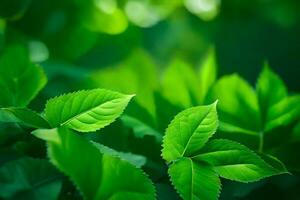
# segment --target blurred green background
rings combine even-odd
[[[25,46],[32,62],[40,63],[48,76],[48,85],[29,106],[42,111],[46,99],[65,92],[94,87],[108,87],[125,92],[133,92],[139,90],[141,104],[148,105],[147,110],[152,114],[151,100],[143,87],[157,88],[156,78],[151,76],[154,65],[160,77],[166,67],[173,63],[182,62],[191,66],[196,69],[203,61],[208,52],[214,50],[218,71],[218,78],[226,74],[237,73],[254,85],[264,63],[268,62],[272,69],[281,76],[291,93],[300,92],[300,1],[294,0],[254,0],[250,1],[236,0],[42,0],[0,0],[0,52],[4,51],[5,47],[15,44]],[[225,185],[221,198],[228,199],[238,199],[248,195],[247,199],[262,199],[266,196],[276,199],[285,199],[283,193],[290,193],[292,197],[300,183],[299,178],[283,176],[274,178],[271,183],[266,185],[262,182],[251,184],[246,187],[242,184],[229,183]],[[133,68],[132,72],[123,70],[123,68]],[[189,107],[189,103],[185,104],[185,99],[181,99],[184,105]],[[189,74],[182,74],[185,78],[189,79]],[[133,73],[138,73],[138,78]]]
[[[182,58],[195,67],[209,47],[214,46],[216,52],[220,75],[237,72],[254,84],[263,62],[267,60],[272,68],[282,77],[292,91],[299,91],[300,53],[300,2],[296,0],[255,0],[251,1],[231,0],[94,0],[45,0],[41,1],[33,0],[1,0],[0,14],[3,18],[0,22],[1,40],[0,44],[1,49],[11,43],[20,42],[28,46],[33,60],[44,63],[47,67],[47,73],[58,74],[52,73],[55,69],[63,76],[75,76],[81,80],[81,74],[89,71],[122,63],[129,55],[134,55],[136,50],[146,51],[153,59],[155,64],[161,68],[165,66],[175,57]],[[64,83],[73,85],[75,81]],[[64,84],[59,84],[61,88]]]

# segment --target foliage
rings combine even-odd
[[[160,200],[195,199],[205,200],[218,199],[280,199],[298,200],[300,183],[300,137],[299,52],[300,16],[298,10],[300,3],[293,0],[275,1],[173,0],[77,0],[71,1],[49,0],[1,0],[0,5],[0,199],[53,199],[63,200],[100,199],[156,199]]]

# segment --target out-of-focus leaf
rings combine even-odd
[[[65,126],[78,131],[83,132],[88,132],[95,131],[106,126],[114,121],[118,117],[120,116],[133,96],[134,95],[126,95],[119,93],[103,89],[95,89],[91,90],[87,90],[71,93],[65,95],[59,96],[49,100],[46,105],[45,112],[46,117],[52,127]]]
[[[183,110],[177,106],[174,105],[165,98],[159,92],[155,92],[154,95],[155,102],[156,108],[156,116],[157,126],[160,132],[164,132],[166,129],[170,121],[173,119],[175,115],[181,111]]]
[[[93,144],[104,154],[109,155],[120,158],[120,159],[124,160],[137,167],[140,168],[145,165],[146,161],[147,161],[146,157],[139,155],[128,152],[120,152],[106,146],[99,143],[94,142]]]
[[[259,109],[257,100],[255,92],[251,86],[245,81],[237,75],[232,75],[226,76],[217,81],[212,90],[210,97],[210,101],[214,101],[215,99],[219,99],[219,104],[218,104],[220,120],[220,130],[228,132],[234,132],[253,135],[257,135],[260,130],[260,120]]]
[[[197,83],[197,78],[195,73],[192,68],[188,64],[181,60],[176,59],[172,61],[165,71],[163,75],[162,82],[162,93],[169,101],[175,105],[185,108],[189,107],[193,105],[197,104],[197,100],[200,93],[198,92]]]
[[[246,82],[236,75],[226,76],[220,79],[214,86],[209,96],[210,100],[219,99],[220,126],[221,134],[231,139],[234,139],[247,145],[253,147],[253,139],[257,137],[257,148],[259,152],[269,151],[271,142],[275,143],[276,137],[279,142],[284,135],[286,143],[289,140],[291,135],[289,132],[283,135],[279,135],[284,131],[289,131],[286,129],[292,129],[292,125],[300,116],[300,100],[299,95],[288,96],[286,87],[280,78],[266,66],[263,70],[258,80],[256,89],[257,93],[255,93],[254,89]]]
[[[111,0],[98,0],[100,1],[95,1],[97,5],[96,5],[92,8],[86,13],[87,17],[83,19],[89,30],[98,32],[102,32],[110,34],[117,34],[121,33],[126,30],[127,26],[128,26],[128,22],[126,17],[122,10],[116,7],[115,8],[107,9],[106,10],[104,6],[100,5],[105,3],[102,2],[113,1]]]
[[[276,169],[268,164],[257,155],[246,147],[236,142],[228,140],[222,139],[210,140],[200,151],[199,154],[193,157],[194,160],[201,161],[205,161],[211,164],[216,172],[222,177],[224,178],[241,182],[250,182],[257,181],[263,178],[287,172],[285,169],[281,168]]]
[[[44,160],[28,158],[23,158],[18,160],[12,161],[5,164],[0,168],[0,197],[6,199],[25,199],[38,200],[42,199],[49,200],[53,200],[57,199],[61,188],[62,180],[62,176],[48,161]]]
[[[275,104],[271,107],[269,109],[266,120],[265,131],[269,131],[276,127],[284,125],[287,125],[292,122],[300,118],[300,95],[295,95],[297,96],[291,96],[286,98]]]
[[[199,101],[202,103],[204,103],[206,96],[208,92],[209,91],[216,80],[217,74],[217,66],[215,52],[213,48],[211,48],[208,52],[208,53],[201,65],[198,74],[199,72],[199,83],[198,92],[202,95],[199,95]]]
[[[207,106],[200,106],[187,109],[178,114],[173,120],[168,127],[163,142],[162,156],[167,162],[171,162],[184,156],[191,156],[202,148],[208,140],[215,132],[218,125],[218,121],[216,109],[217,102]]]
[[[1,92],[0,101],[0,107],[5,107],[14,106],[23,107],[27,106],[30,102],[46,84],[47,79],[41,67],[30,63],[28,55],[26,51],[23,47],[19,46],[11,46],[6,49],[0,59],[0,88]]]
[[[133,129],[133,131],[136,137],[141,138],[145,136],[145,135],[149,135],[155,137],[158,142],[161,142],[162,138],[162,134],[160,133],[156,130],[138,119],[139,118],[132,117],[128,115],[123,115],[121,118],[121,119],[125,126],[126,126]]]
[[[0,108],[0,122],[11,123],[20,123],[30,127],[37,128],[50,128],[48,122],[41,116],[37,113],[29,109],[25,108],[19,108],[12,107],[8,108]]]
[[[259,105],[260,107],[261,116],[262,120],[262,124],[265,124],[267,119],[268,113],[270,108],[282,100],[286,97],[287,97],[287,91],[285,86],[281,79],[273,72],[271,71],[267,65],[266,65],[261,73],[257,82],[257,86],[256,86]]]
[[[186,7],[188,11],[189,11],[203,20],[208,21],[213,19],[218,15],[220,8],[221,0],[184,0],[185,7]]]
[[[127,0],[125,6],[125,11],[128,18],[132,23],[136,25],[144,28],[153,26],[173,12],[177,7],[181,5],[181,0],[174,0],[170,1],[164,0],[156,1],[158,0]]]
[[[122,63],[115,67],[105,68],[98,71],[92,74],[90,79],[92,87],[100,87],[118,91],[125,93],[132,93],[136,94],[136,101],[150,113],[154,118],[155,114],[155,107],[154,102],[153,91],[158,88],[158,82],[157,71],[155,66],[150,57],[144,52],[140,50],[136,50],[129,58]]]
[[[48,151],[48,155],[52,163],[68,176],[69,176],[82,193],[85,198],[98,200],[103,199],[137,199],[155,200],[155,192],[152,183],[142,171],[125,161],[107,154],[103,154],[96,146],[82,137],[72,132],[66,128],[61,128],[59,129],[55,129],[51,133],[55,139],[48,140],[49,137],[43,138],[44,133],[49,130],[38,130],[32,133],[35,135],[39,133],[39,138],[45,139],[47,141]]]
[[[202,163],[198,163],[189,158],[183,158],[173,163],[170,167],[168,172],[169,172],[172,182],[176,189],[179,193],[182,198],[186,200],[203,199],[217,200],[221,189],[221,182],[219,178],[217,173],[213,169],[213,168],[207,165]]]

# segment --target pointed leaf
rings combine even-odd
[[[49,128],[49,124],[48,123],[43,117],[31,110],[26,108],[19,108],[12,107],[8,108],[0,108],[0,122],[13,123],[20,123],[30,127],[37,128]]]
[[[208,142],[201,150],[198,155],[192,158],[198,161],[205,161],[209,163],[213,166],[215,171],[222,177],[228,179],[243,182],[251,182],[259,180],[263,178],[283,173],[286,171],[280,171],[272,167],[263,160],[257,155],[246,147],[236,142],[224,139],[216,139]]]
[[[125,126],[126,126],[133,129],[133,131],[136,137],[141,138],[142,138],[146,135],[149,135],[155,137],[158,142],[161,142],[162,138],[162,135],[157,131],[156,130],[145,123],[134,117],[132,117],[128,115],[123,115],[121,118],[121,119]]]
[[[52,127],[66,126],[67,127],[78,131],[83,132],[95,131],[106,126],[114,121],[118,117],[119,117],[129,102],[133,95],[126,95],[119,93],[107,90],[101,89],[94,89],[92,90],[75,92],[60,96],[49,100],[46,105],[45,112],[46,117]]]
[[[19,46],[13,46],[6,49],[6,50],[0,59],[0,89],[1,93],[0,100],[0,107],[8,107],[12,106],[23,107],[27,106],[30,102],[46,84],[47,79],[41,67],[33,64],[29,62],[29,57],[25,49]]]
[[[168,162],[170,162],[184,156],[189,156],[201,149],[208,140],[215,132],[217,128],[218,122],[217,117],[216,106],[217,102],[207,106],[200,106],[187,109],[178,114],[173,120],[170,124],[166,131],[166,134],[163,141],[163,146],[162,155],[164,159]]]
[[[93,87],[108,88],[106,89],[114,90],[129,94],[132,93],[136,94],[135,101],[139,104],[144,108],[153,116],[155,115],[155,106],[154,102],[153,91],[158,88],[158,76],[157,69],[151,57],[145,52],[141,50],[134,50],[133,52],[127,59],[116,66],[103,68],[96,72],[91,74],[90,81]]]
[[[197,78],[191,66],[181,60],[174,60],[168,67],[165,71],[163,75],[162,84],[162,93],[169,101],[175,105],[185,108],[189,107],[197,103],[198,96],[197,87]]]
[[[287,97],[287,90],[282,80],[266,65],[261,73],[257,82],[257,93],[259,102],[260,110],[262,116],[263,124],[265,124],[267,119],[266,119],[268,114],[269,108],[276,104],[282,100],[286,97]]]
[[[218,109],[220,118],[220,130],[225,131],[231,132],[246,133],[258,133],[260,130],[260,119],[258,103],[256,95],[254,89],[244,80],[240,77],[235,74],[233,75],[225,76],[219,80],[214,86],[211,92],[210,97],[210,101],[214,101],[215,99],[219,99]]]
[[[140,168],[145,165],[147,161],[146,157],[128,152],[120,152],[106,146],[99,143],[93,142],[94,145],[104,154],[109,155],[120,158],[120,159],[124,160],[137,167]]]
[[[50,139],[47,144],[48,148],[48,155],[51,161],[54,165],[68,176],[69,176],[82,193],[85,199],[92,199],[96,200],[109,199],[138,199],[155,200],[155,195],[154,188],[151,182],[142,171],[125,161],[113,156],[101,153],[101,151],[93,144],[82,137],[72,132],[66,128],[58,128],[51,132],[56,139]],[[45,134],[39,133],[40,139]],[[34,136],[40,130],[33,132]],[[43,138],[47,140],[49,136]],[[42,130],[43,133],[48,130]]]
[[[216,61],[215,52],[213,48],[212,48],[210,49],[209,49],[208,53],[201,66],[200,65],[199,74],[199,81],[200,81],[199,85],[199,89],[198,89],[201,95],[200,96],[200,102],[203,103],[205,99],[208,92],[216,80],[217,74],[217,66]]]
[[[36,159],[28,158],[23,158],[18,160],[12,161],[5,164],[0,168],[0,197],[4,199],[26,199],[37,200],[42,199],[49,200],[53,200],[57,199],[60,192],[61,187],[62,183],[62,176],[55,168],[55,167],[45,160]]]
[[[267,115],[266,123],[265,127],[265,131],[269,131],[276,127],[284,125],[287,125],[292,122],[300,118],[300,95],[295,95],[297,96],[291,96],[284,99],[278,103],[270,107],[269,111]]]
[[[217,174],[213,169],[213,168],[205,164],[201,163],[196,163],[192,159],[188,158],[182,158],[171,165],[168,172],[171,178],[172,183],[181,196],[185,200],[194,200],[198,199],[209,200],[217,200],[220,192],[221,187],[221,183],[219,178]]]

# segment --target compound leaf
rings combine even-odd
[[[134,95],[125,95],[120,93],[107,90],[103,89],[94,89],[92,90],[80,91],[60,96],[49,100],[46,105],[45,112],[46,117],[52,127],[56,127],[65,126],[72,129],[76,130],[80,132],[86,132],[95,131],[106,126],[114,121],[118,117],[119,117],[133,96]]]

